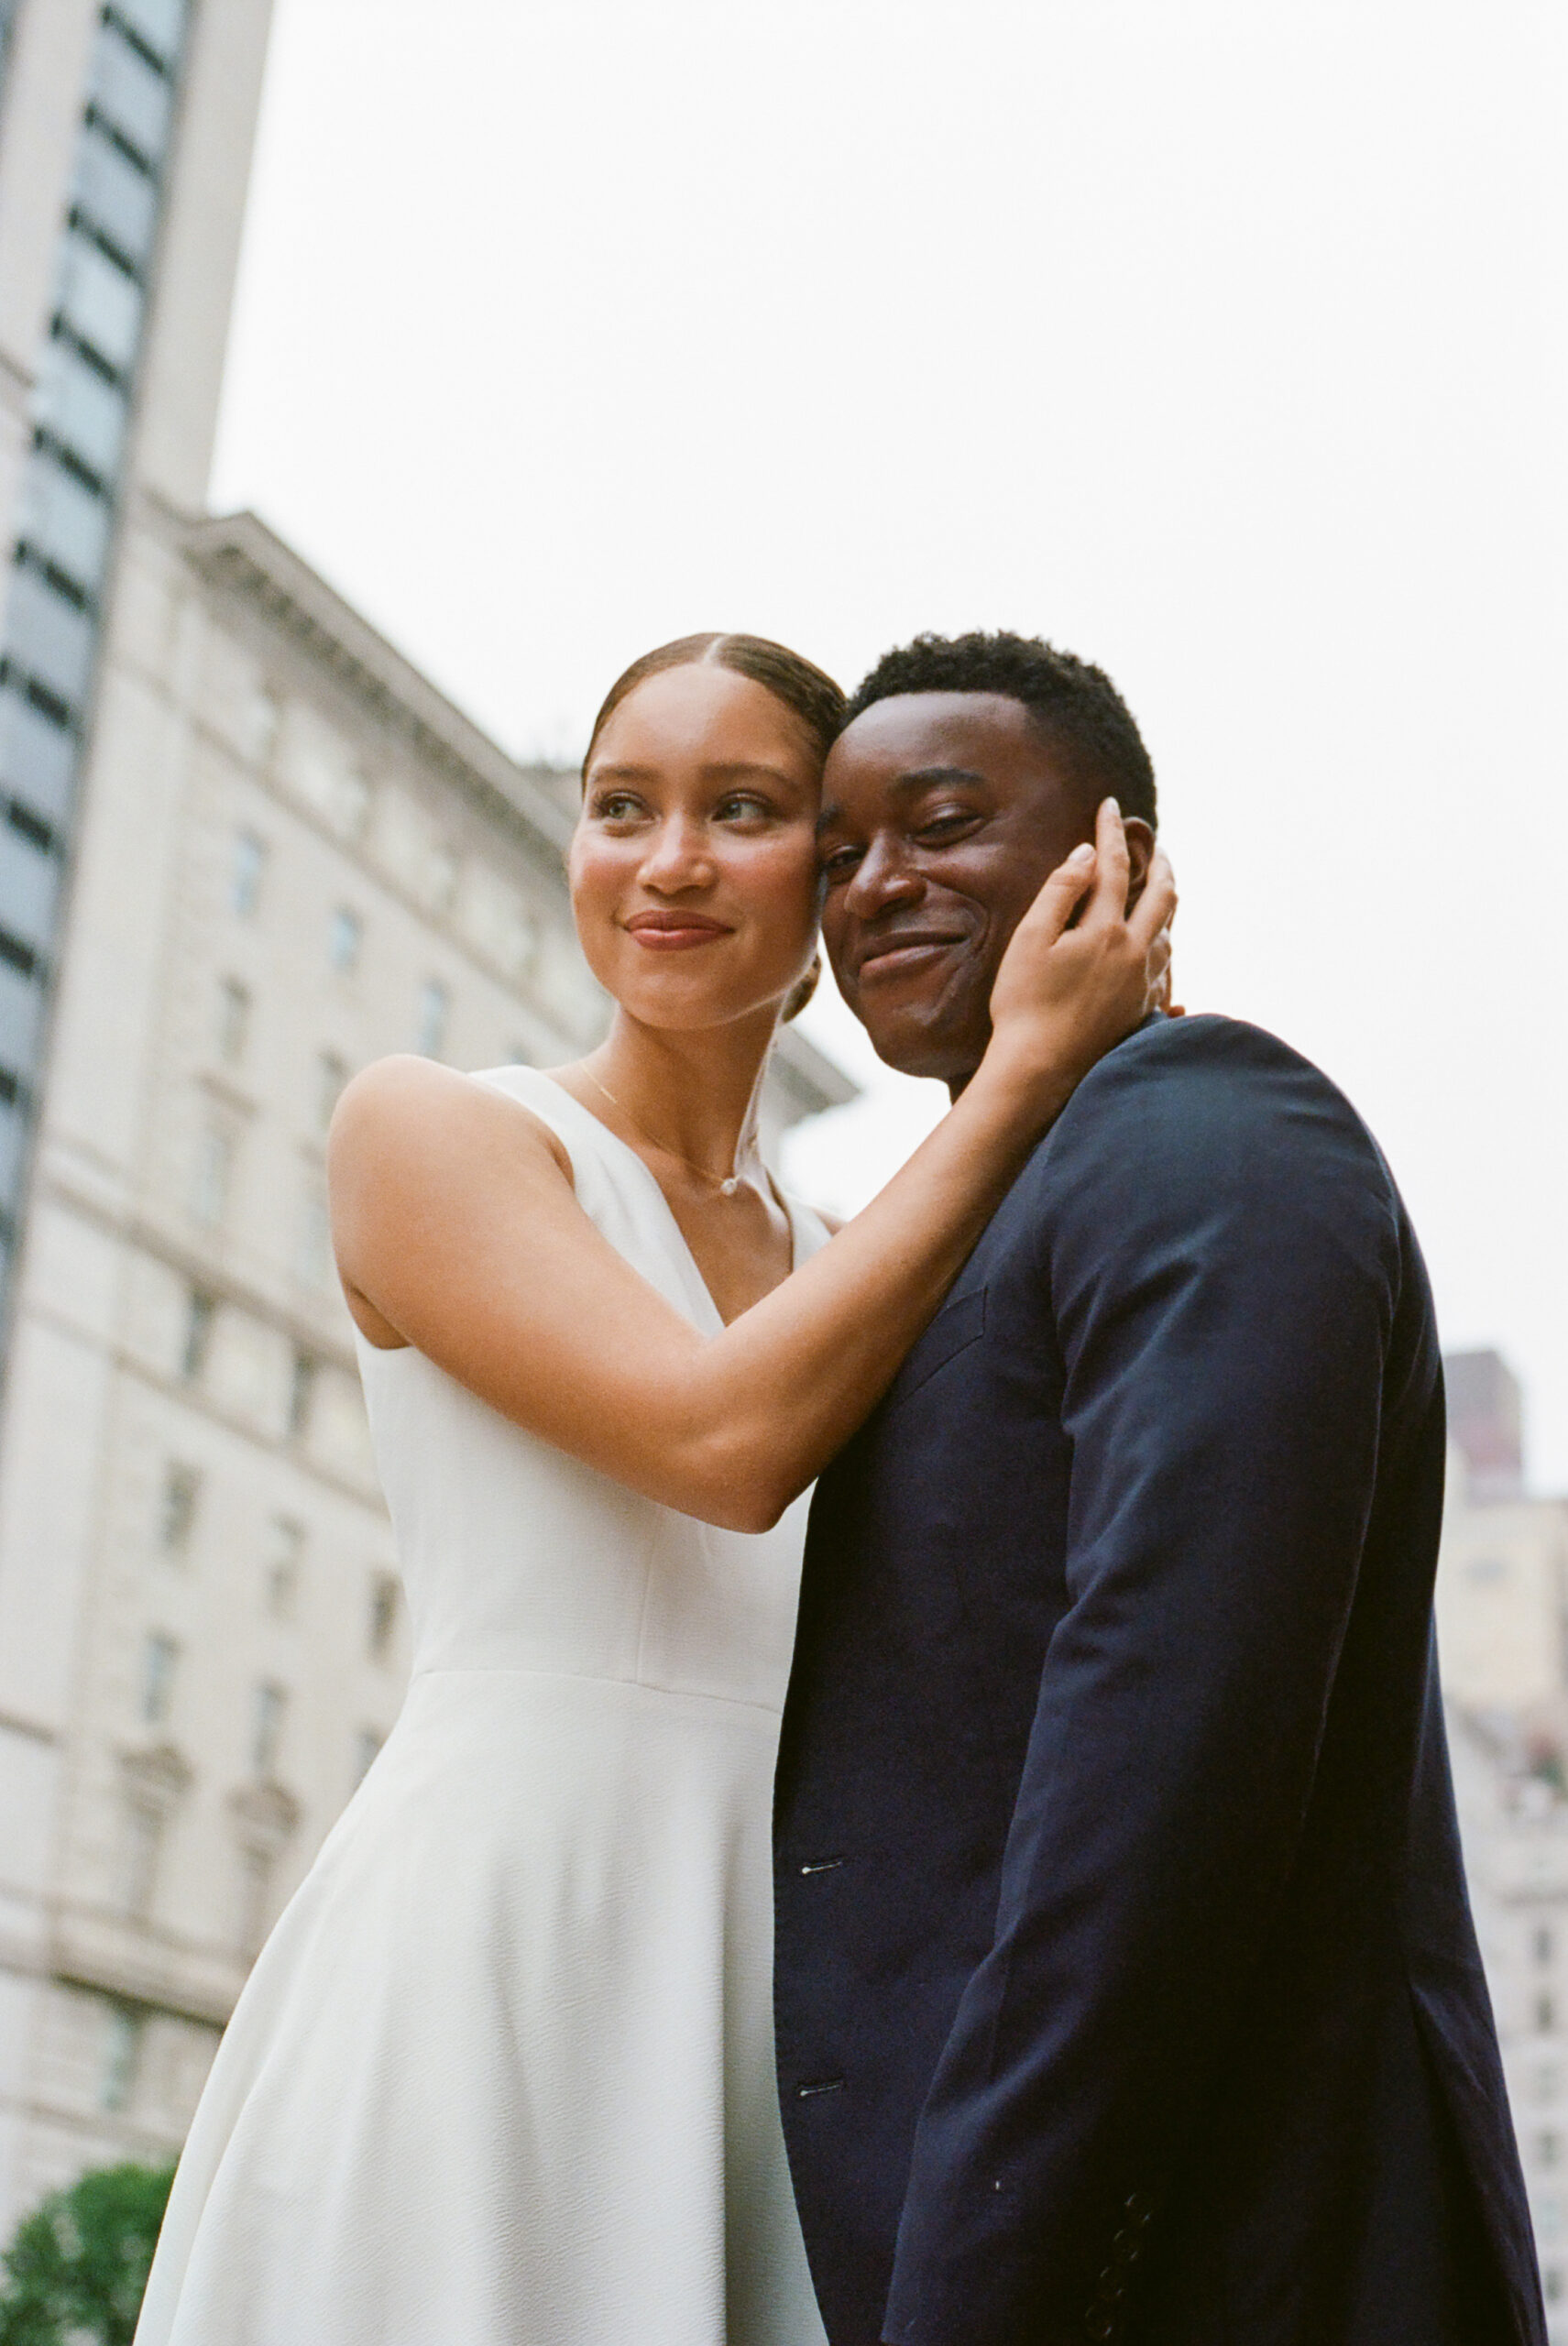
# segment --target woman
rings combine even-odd
[[[462,1076],[419,1060],[383,1061],[349,1086],[331,1136],[334,1233],[416,1634],[415,1669],[401,1719],[261,1956],[221,2049],[181,2163],[137,2338],[157,2346],[820,2346],[774,2103],[770,2001],[769,1790],[792,1636],[806,1487],[883,1391],[1020,1165],[1087,1067],[1140,1018],[1165,967],[1171,887],[1161,869],[1129,918],[1120,821],[1102,809],[1097,842],[1050,880],[1012,944],[993,993],[994,1042],[961,1100],[887,1189],[839,1236],[777,1192],[756,1154],[754,1103],[771,1039],[812,968],[818,890],[814,833],[822,763],[842,706],[829,679],[782,648],[743,637],[696,637],[646,656],[613,687],[593,731],[569,878],[584,952],[617,1006],[607,1043],[571,1068]]]

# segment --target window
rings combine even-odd
[[[398,1616],[399,1584],[395,1575],[378,1573],[371,1581],[367,1630],[367,1652],[370,1659],[378,1661],[386,1660],[391,1649]]]
[[[1561,2301],[1563,2296],[1563,2276],[1561,2268],[1548,2266],[1543,2273],[1543,2294],[1548,2303],[1555,2304]]]
[[[109,22],[105,22],[93,53],[90,100],[96,114],[109,122],[148,163],[154,165],[163,153],[172,102],[172,82],[159,71]]]
[[[303,1439],[308,1432],[319,1365],[313,1356],[296,1349],[292,1361],[286,1421],[287,1435],[292,1439]]]
[[[331,967],[341,974],[352,974],[358,966],[363,938],[363,924],[358,915],[345,907],[337,907],[332,915],[328,935],[328,957]]]
[[[115,2113],[126,2110],[133,2099],[140,2063],[144,2028],[142,2017],[125,2006],[109,2006],[101,2065],[99,2099],[102,2109]]]
[[[140,1710],[144,1723],[156,1726],[166,1723],[170,1714],[180,1650],[176,1641],[163,1633],[153,1633],[148,1638],[144,1650]]]
[[[526,976],[535,964],[539,948],[539,924],[532,912],[521,905],[513,910],[508,921],[503,952],[507,967],[515,977]]]
[[[374,1728],[361,1728],[356,1736],[354,1746],[353,1780],[356,1790],[364,1780],[382,1748],[382,1738]]]
[[[242,743],[247,755],[257,764],[265,766],[270,758],[280,731],[281,712],[279,701],[273,694],[263,686],[254,691],[247,700],[242,712],[240,729]]]
[[[348,1069],[344,1060],[333,1052],[323,1052],[317,1056],[315,1083],[315,1121],[318,1130],[324,1135],[329,1126],[338,1101],[348,1079]]]
[[[416,1047],[423,1055],[433,1058],[440,1056],[444,1045],[451,997],[445,985],[438,980],[427,980],[421,990]]]
[[[166,1470],[160,1510],[160,1545],[166,1554],[181,1558],[188,1551],[193,1529],[200,1487],[199,1473],[188,1465],[170,1464]]]
[[[41,429],[58,444],[80,461],[85,470],[101,481],[113,477],[117,467],[127,415],[126,391],[105,379],[99,368],[69,343],[56,340],[49,347],[41,369],[37,413]]]
[[[1554,2001],[1551,1994],[1543,1992],[1536,1997],[1535,2011],[1536,2026],[1542,2033],[1550,2033],[1555,2025]]]
[[[25,479],[21,534],[49,563],[87,591],[97,587],[106,558],[112,515],[109,500],[61,464],[39,451]]]
[[[249,1846],[240,1852],[239,1907],[237,1938],[240,1953],[247,1958],[255,1957],[266,1937],[271,1902],[271,1890],[275,1861],[271,1851]]]
[[[234,1149],[231,1135],[211,1126],[199,1137],[192,1191],[192,1211],[198,1222],[212,1228],[221,1223],[225,1214],[232,1176]]]
[[[338,775],[334,794],[334,808],[339,826],[349,838],[356,839],[364,836],[368,825],[372,796],[372,786],[367,775],[359,770],[351,768]]]
[[[265,842],[253,831],[242,829],[236,837],[231,872],[231,905],[236,914],[242,917],[253,916],[259,905],[268,852]]]
[[[448,846],[442,846],[432,854],[428,874],[428,889],[430,901],[438,911],[445,912],[451,908],[456,895],[460,867],[456,852]]]
[[[136,280],[106,256],[96,243],[79,231],[66,235],[58,301],[60,313],[76,338],[91,346],[115,372],[123,374],[135,356],[139,338],[143,293]]]
[[[300,1283],[316,1290],[325,1287],[333,1263],[330,1216],[327,1200],[320,1187],[319,1178],[313,1173],[302,1203],[295,1267]]]
[[[159,1809],[144,1802],[129,1803],[126,1814],[123,1849],[125,1904],[127,1914],[134,1920],[145,1921],[152,1909],[164,1831],[164,1818]]]
[[[188,0],[116,0],[116,13],[133,27],[137,38],[168,63],[172,63],[180,47]]]
[[[303,1526],[291,1518],[275,1517],[270,1526],[269,1545],[264,1573],[263,1595],[265,1610],[275,1620],[292,1620],[297,1609],[302,1563],[305,1537]]]
[[[202,1376],[207,1362],[215,1314],[215,1301],[212,1295],[201,1289],[192,1288],[188,1293],[180,1365],[181,1376],[189,1381]]]
[[[1561,2155],[1561,2139],[1556,2132],[1548,2131],[1541,2133],[1537,2141],[1537,2163],[1543,2167],[1554,2167],[1559,2164]]]
[[[1533,1952],[1536,1962],[1541,1965],[1551,1964],[1553,1955],[1553,1935],[1550,1925],[1542,1924],[1536,1925],[1532,1935]]]
[[[72,193],[77,207],[123,256],[135,264],[144,265],[150,254],[157,216],[157,185],[134,166],[95,124],[86,128],[78,149]]]
[[[225,978],[221,982],[219,990],[216,1043],[219,1057],[227,1065],[236,1065],[243,1059],[247,1043],[252,998],[249,990],[239,980]]]
[[[287,1705],[285,1690],[269,1682],[256,1686],[253,1698],[250,1761],[253,1771],[259,1778],[270,1778],[276,1770]]]
[[[1535,2071],[1533,2080],[1534,2098],[1540,2102],[1548,2103],[1554,2101],[1558,2095],[1560,2085],[1559,2071],[1554,2064],[1542,2064]]]

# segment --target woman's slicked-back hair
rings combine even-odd
[[[596,717],[584,762],[585,774],[603,728],[617,708],[638,685],[655,674],[687,665],[710,664],[725,668],[760,684],[799,718],[824,760],[843,722],[846,696],[833,680],[806,659],[775,641],[743,633],[709,632],[685,636],[652,650],[632,663],[612,685]]]

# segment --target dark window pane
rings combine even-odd
[[[27,1122],[19,1105],[15,1102],[0,1102],[0,1202],[14,1210],[17,1204],[24,1170]]]
[[[236,835],[231,880],[231,903],[235,913],[246,917],[253,915],[258,907],[268,856],[267,844],[252,831],[242,830]]]
[[[7,794],[45,817],[51,828],[62,822],[71,801],[76,750],[74,737],[51,723],[14,691],[0,691],[0,778]]]
[[[150,252],[157,217],[157,191],[154,183],[99,131],[89,126],[83,131],[79,143],[73,196],[82,212],[107,235],[117,249],[137,263],[145,262]]]
[[[28,980],[0,959],[0,1066],[24,1077],[35,1069],[42,1004],[42,991],[36,980]]]
[[[106,498],[94,492],[44,449],[35,450],[24,483],[20,533],[22,540],[90,591],[97,589],[104,572],[113,510]]]
[[[49,347],[40,389],[38,413],[40,424],[54,438],[80,455],[91,471],[103,479],[112,475],[117,465],[126,422],[125,397],[65,343],[56,339]]]
[[[70,603],[28,566],[13,566],[0,645],[5,657],[72,706],[80,707],[84,701],[97,632],[92,618]]]
[[[143,298],[138,284],[80,232],[71,232],[64,239],[59,309],[74,334],[105,358],[116,371],[126,372],[137,351]]]
[[[101,27],[95,46],[90,88],[91,102],[146,159],[156,161],[161,158],[169,123],[172,92],[170,82],[152,67],[110,22]]]
[[[54,857],[40,852],[10,824],[0,827],[0,927],[40,952],[46,952],[52,941],[60,866]]]
[[[114,14],[129,25],[145,45],[171,64],[178,52],[186,22],[187,0],[113,0]]]

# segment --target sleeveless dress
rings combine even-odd
[[[806,1500],[760,1537],[720,1530],[643,1498],[510,1424],[413,1350],[380,1351],[360,1342],[373,1439],[400,1548],[416,1650],[399,1722],[262,1951],[221,2045],[179,2169],[137,2333],[137,2346],[825,2346],[794,2207],[776,2101],[772,2023],[771,1783],[795,1624]],[[543,1073],[511,1067],[477,1079],[525,1102],[566,1145],[579,1201],[606,1238],[674,1307],[707,1332],[722,1323],[656,1180],[636,1155]],[[796,1263],[827,1237],[816,1217],[792,1206]]]

